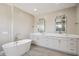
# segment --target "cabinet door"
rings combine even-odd
[[[33,35],[31,36],[32,42],[33,44],[37,44],[39,40],[39,37],[35,35]]]
[[[59,50],[62,51],[67,52],[67,40],[64,38],[59,38]]]
[[[42,37],[39,36],[37,43],[39,45],[45,47],[47,47],[48,43],[48,41],[46,40],[49,40],[45,38],[47,37],[41,36]]]
[[[58,41],[56,37],[48,37],[48,46],[49,48],[58,50]]]

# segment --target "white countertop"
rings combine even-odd
[[[40,36],[38,35],[46,36],[50,36],[59,37],[63,37],[74,38],[79,38],[79,35],[71,34],[60,34],[48,33],[31,33],[31,35],[36,35]]]

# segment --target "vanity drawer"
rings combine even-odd
[[[76,45],[77,44],[77,40],[75,39],[69,39],[68,42],[69,45]]]
[[[68,45],[67,43],[67,48],[70,49],[77,49],[77,47],[76,43],[69,43]]]
[[[73,48],[71,48],[67,50],[68,53],[73,54],[77,54],[77,50]]]
[[[69,46],[76,46],[78,44],[75,42],[69,42],[69,44],[68,42]]]
[[[77,42],[77,39],[72,38],[70,39],[68,40],[72,42]]]
[[[67,52],[73,54],[77,54],[77,40],[75,39],[69,39],[67,42]]]

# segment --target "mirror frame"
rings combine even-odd
[[[56,16],[55,21],[55,26],[56,28],[56,23],[57,21],[62,23],[63,19],[64,20],[63,25],[64,23],[65,30],[63,32],[61,28],[61,31],[56,31],[56,29],[54,30],[58,33],[66,33],[67,31],[67,17],[64,15],[60,15],[62,16]]]
[[[38,33],[39,32],[41,33],[45,32],[45,22],[45,18],[39,18],[38,21],[37,26]],[[41,23],[44,27],[44,29],[41,31],[40,27],[38,27],[39,26],[41,26]]]

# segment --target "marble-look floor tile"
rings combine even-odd
[[[30,51],[24,54],[24,56],[70,56],[68,54],[60,52],[53,50],[47,49],[39,46],[33,45],[32,44]]]

